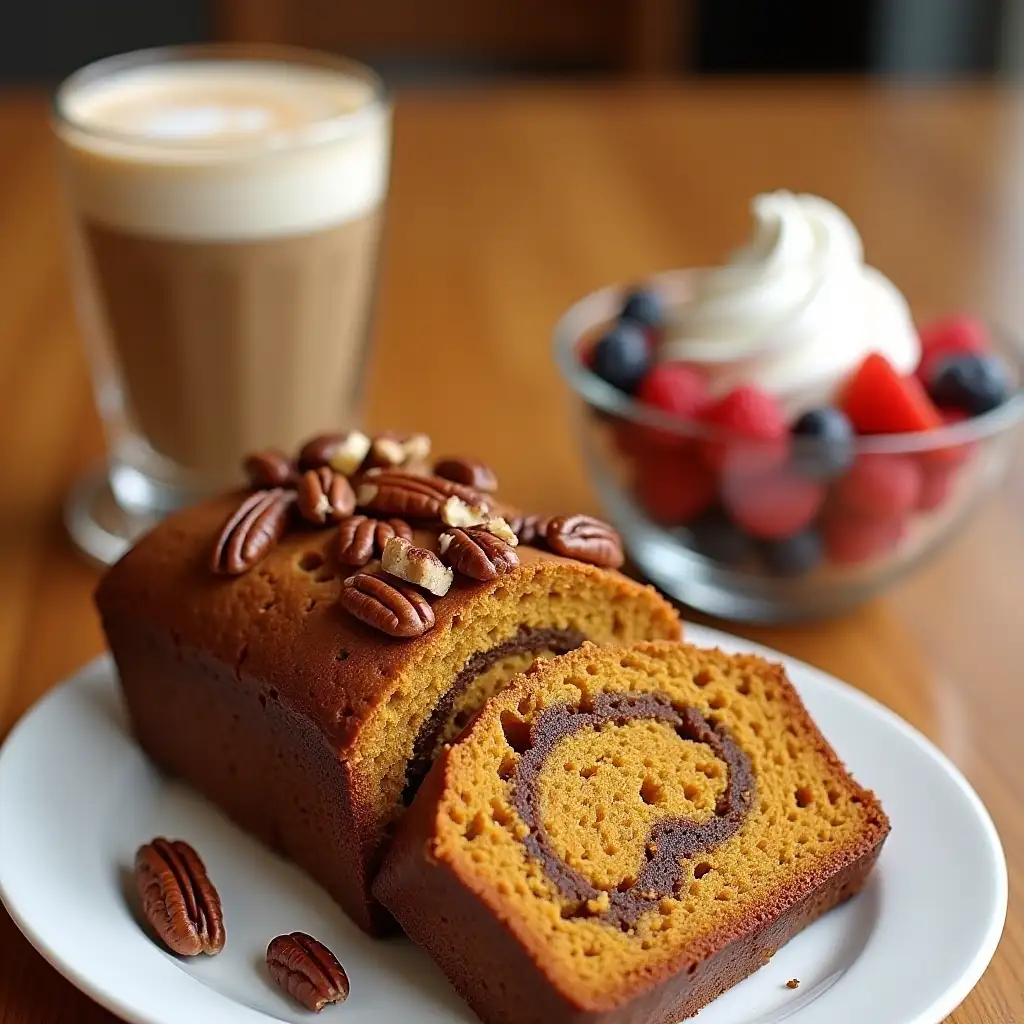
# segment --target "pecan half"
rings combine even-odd
[[[483,493],[495,493],[498,488],[498,482],[493,470],[482,461],[471,458],[453,456],[440,459],[434,464],[434,474],[448,480],[469,486]]]
[[[574,515],[553,517],[548,523],[545,532],[545,539],[551,550],[558,554],[602,567],[617,568],[622,565],[624,558],[621,540],[617,532],[608,523],[586,515]]]
[[[371,470],[362,476],[356,490],[357,505],[361,509],[376,513],[416,519],[438,519],[445,502],[453,495],[471,505],[484,505],[482,496],[470,488],[432,476],[421,476],[401,470]]]
[[[323,525],[330,521],[336,522],[351,514],[355,507],[355,495],[347,478],[342,474],[333,470],[326,465],[317,469],[305,471],[297,483],[297,507],[304,519],[315,525]]]
[[[291,461],[284,453],[276,449],[268,449],[248,454],[242,465],[250,486],[254,489],[267,489],[287,486],[294,483],[294,471]]]
[[[343,607],[356,618],[368,625],[392,636],[407,638],[417,637],[425,633],[435,625],[434,611],[421,593],[409,586],[366,573],[359,573],[345,580],[339,600]]]
[[[359,431],[343,433],[318,435],[307,442],[300,451],[298,458],[298,467],[301,472],[326,466],[337,472],[348,476],[354,474],[361,466],[370,450],[371,442],[368,436]]]
[[[456,571],[471,578],[484,581],[494,580],[519,565],[519,558],[513,548],[504,541],[485,530],[473,529],[455,529],[440,535],[439,544],[442,559]]]
[[[221,951],[226,941],[220,898],[208,876],[202,861],[190,845],[180,840],[171,841],[159,836],[138,849],[135,861],[135,879],[145,916],[160,939],[173,951],[184,956],[194,956],[203,953],[214,955]]]
[[[397,536],[388,540],[382,553],[382,569],[387,573],[405,581],[422,587],[437,596],[443,596],[450,589],[454,579],[453,570],[445,565],[438,556],[428,549],[415,546],[407,539]]]
[[[294,493],[278,488],[270,490],[261,490],[247,496],[236,511],[225,524],[215,544],[211,564],[213,571],[220,574],[239,575],[251,569],[273,548],[285,531],[289,509],[295,498]]]
[[[517,536],[520,543],[526,545],[537,545],[538,541],[543,542],[548,524],[549,517],[533,514],[514,517],[510,522],[510,527]]]
[[[339,542],[338,559],[344,565],[363,566],[372,559],[375,553],[382,554],[385,545],[393,536],[400,536],[408,540],[412,540],[412,530],[408,523],[400,519],[378,520],[362,515],[353,515],[341,521],[338,532]]]
[[[335,956],[323,943],[302,931],[274,937],[267,947],[266,960],[269,973],[275,982],[296,1001],[313,1012],[319,1012],[326,1004],[343,1002],[348,996],[350,987],[346,972]]]

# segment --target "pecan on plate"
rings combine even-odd
[[[326,466],[341,474],[348,476],[353,474],[360,468],[370,449],[371,442],[368,436],[359,431],[343,433],[318,435],[304,444],[298,456],[298,467],[301,472]]]
[[[299,931],[274,937],[268,945],[266,956],[268,971],[275,982],[296,1001],[311,1011],[318,1012],[327,1004],[343,1002],[348,996],[350,988],[346,972],[333,953],[322,943],[308,934]]]
[[[438,519],[446,501],[454,495],[470,505],[485,505],[482,495],[470,488],[433,476],[422,476],[400,470],[370,470],[360,478],[356,491],[357,505],[360,509],[378,514],[417,519]]]
[[[425,548],[414,546],[412,542],[404,538],[396,536],[388,540],[382,553],[381,563],[383,571],[400,579],[421,587],[436,596],[444,596],[451,587],[454,579],[453,570],[444,564],[435,553]]]
[[[408,540],[412,540],[412,530],[408,523],[400,519],[378,520],[362,515],[351,515],[340,522],[338,533],[339,543],[338,556],[341,563],[346,565],[361,566],[369,562],[374,556],[382,554],[385,545],[393,536],[400,536]]]
[[[331,521],[336,522],[351,514],[355,506],[355,495],[347,478],[342,474],[333,470],[326,465],[317,469],[305,471],[299,479],[297,486],[297,504],[298,510],[304,519],[314,525],[324,525]]]
[[[586,515],[555,516],[548,522],[545,533],[545,539],[549,548],[555,553],[606,568],[617,568],[622,565],[624,558],[621,540],[617,532],[608,523]]]
[[[510,545],[486,530],[474,529],[455,529],[440,535],[439,546],[442,559],[457,572],[474,579],[485,581],[493,580],[519,565],[519,557]]]
[[[180,840],[173,841],[158,837],[138,849],[135,861],[135,878],[145,917],[161,940],[173,951],[184,956],[194,956],[203,953],[214,956],[224,948],[225,936],[220,898],[208,876],[202,861],[190,845]]]
[[[215,544],[211,562],[213,571],[220,574],[239,575],[251,569],[271,550],[285,532],[289,509],[295,498],[294,492],[276,488],[271,490],[261,490],[247,496],[225,524]]]
[[[492,469],[480,460],[465,457],[449,456],[438,460],[434,465],[434,474],[442,478],[471,487],[481,493],[495,493],[498,488],[498,481]]]
[[[343,608],[362,622],[391,636],[409,638],[421,636],[435,626],[435,615],[429,603],[415,588],[368,573],[359,573],[345,580],[339,600]]]
[[[266,449],[248,455],[242,465],[251,489],[266,489],[289,486],[294,483],[294,468],[287,455],[276,449]]]

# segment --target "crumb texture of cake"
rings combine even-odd
[[[497,577],[482,582],[458,573],[444,596],[429,594],[431,628],[413,639],[390,636],[347,612],[341,601],[345,580],[358,571],[383,576],[379,560],[353,568],[349,533],[298,522],[259,549],[259,559],[235,575],[212,571],[209,560],[242,495],[216,498],[166,518],[109,571],[97,591],[97,604],[118,669],[132,725],[144,749],[159,766],[193,785],[246,828],[309,871],[364,929],[380,932],[394,925],[371,896],[370,885],[391,831],[437,752],[463,728],[478,706],[536,658],[561,654],[585,642],[612,643],[679,636],[678,614],[656,592],[617,573],[520,543]],[[408,532],[416,546],[438,554],[442,525],[414,524]],[[389,536],[408,527],[397,520],[379,520]],[[381,531],[371,527],[365,544],[382,546]]]
[[[656,642],[616,648],[587,645],[554,661],[536,664],[490,702],[454,744],[440,754],[404,818],[375,884],[375,892],[416,942],[425,947],[486,1024],[536,1024],[554,1020],[583,1024],[667,1024],[689,1016],[768,960],[795,933],[861,888],[879,853],[890,826],[876,798],[853,780],[813,723],[781,668],[754,656],[734,656],[681,643]]]

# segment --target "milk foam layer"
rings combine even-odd
[[[73,79],[58,94],[58,132],[66,144],[67,171],[74,204],[84,217],[134,234],[198,241],[234,241],[304,233],[342,224],[371,212],[384,195],[388,170],[389,111],[369,82],[332,69],[265,61],[202,60],[130,68],[79,84]]]
[[[753,202],[754,231],[750,242],[725,266],[707,274],[689,302],[676,311],[661,353],[664,358],[697,363],[708,371],[714,390],[722,393],[742,383],[752,383],[779,397],[793,413],[830,401],[845,378],[869,352],[881,352],[903,373],[912,372],[920,358],[920,342],[905,298],[886,276],[865,264],[860,236],[849,218],[833,204],[816,196],[776,192],[758,196]]]

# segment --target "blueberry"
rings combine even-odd
[[[651,355],[644,330],[637,324],[627,321],[621,321],[615,325],[595,343],[592,356],[592,369],[600,377],[613,386],[627,393],[634,392],[651,364]]]
[[[823,547],[821,538],[818,532],[812,528],[807,528],[787,538],[773,541],[762,541],[759,545],[759,550],[765,564],[770,571],[781,576],[795,577],[809,572],[819,565],[823,557]]]
[[[664,313],[662,301],[656,293],[639,288],[633,288],[626,294],[620,315],[621,319],[628,320],[649,328],[657,328],[662,325]]]
[[[807,479],[825,481],[839,477],[853,464],[855,453],[855,431],[848,417],[838,408],[827,406],[806,411],[794,424],[791,431],[795,439],[791,460],[794,469]]]
[[[972,354],[955,355],[938,361],[931,375],[928,390],[931,398],[940,406],[960,410],[972,416],[986,413],[1004,403],[1009,395],[1010,385],[1005,365],[999,357],[989,354]]]
[[[689,526],[694,546],[698,552],[715,561],[730,566],[738,566],[748,561],[756,551],[753,540],[720,511],[711,511]]]

